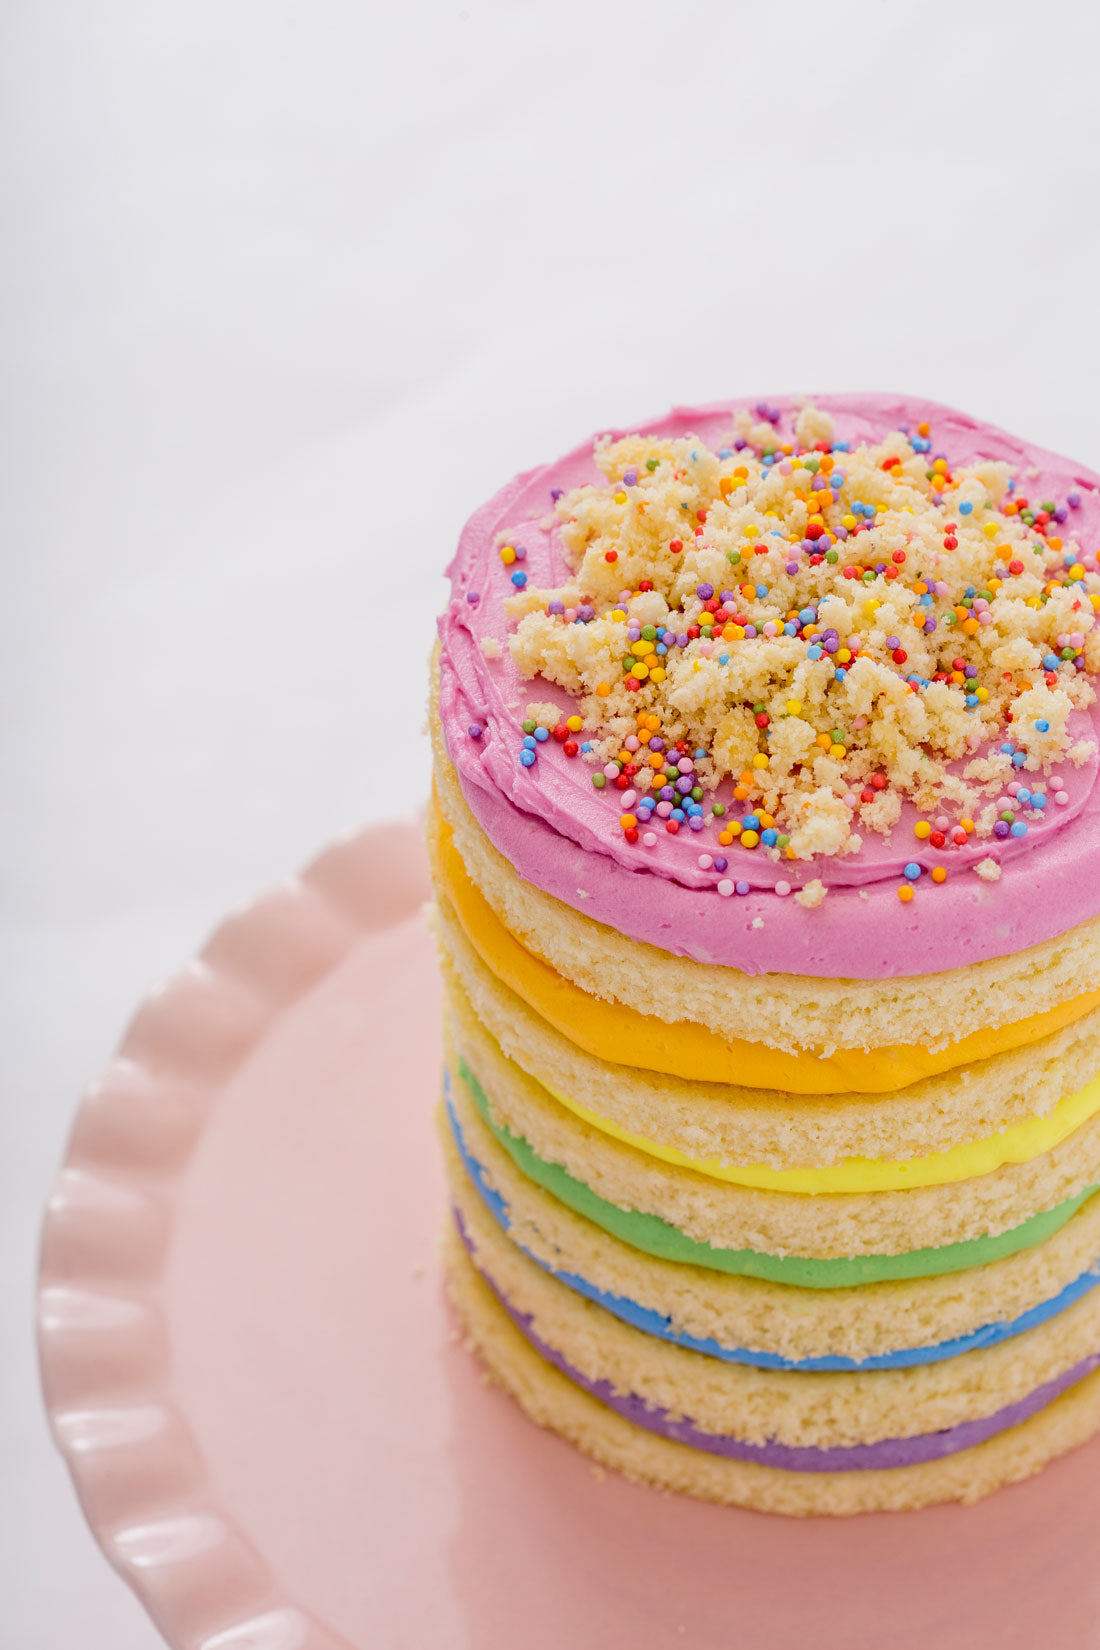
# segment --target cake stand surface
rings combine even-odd
[[[423,910],[428,878],[417,831],[407,825],[370,829],[329,849],[303,873],[226,920],[199,958],[143,1004],[114,1062],[85,1095],[45,1220],[40,1279],[40,1350],[47,1409],[88,1520],[108,1559],[138,1593],[168,1643],[180,1650],[664,1650],[668,1646],[814,1650],[1076,1650],[1100,1644],[1100,1440],[976,1507],[798,1522],[695,1503],[602,1474],[487,1383],[457,1336],[442,1294],[436,1246],[446,1200],[431,1125],[439,1078],[439,987]]]

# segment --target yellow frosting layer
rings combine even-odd
[[[900,1162],[853,1157],[831,1167],[781,1170],[759,1165],[727,1166],[715,1160],[696,1160],[672,1148],[627,1132],[555,1089],[548,1090],[560,1103],[605,1133],[662,1160],[721,1180],[758,1189],[804,1195],[893,1191],[957,1182],[987,1174],[1005,1165],[1027,1163],[1047,1152],[1100,1110],[1100,1075],[1080,1091],[1064,1099],[1045,1117],[1028,1119],[990,1137],[960,1145],[945,1152]]]
[[[809,1049],[794,1054],[742,1039],[728,1040],[695,1021],[669,1023],[617,1002],[607,1002],[584,991],[519,942],[504,925],[466,872],[450,827],[436,807],[437,865],[446,891],[469,940],[487,967],[566,1037],[595,1056],[606,1061],[698,1080],[781,1090],[796,1094],[889,1093],[929,1076],[1040,1040],[1100,1006],[1100,990],[1085,993],[1043,1012],[996,1028],[984,1028],[936,1051],[902,1043],[872,1050],[838,1049],[828,1054]]]

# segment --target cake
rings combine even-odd
[[[460,538],[432,670],[433,793],[428,828],[445,1005],[441,1135],[452,1204],[445,1243],[448,1287],[467,1337],[493,1376],[535,1420],[629,1477],[712,1500],[790,1514],[847,1513],[977,1498],[1075,1447],[1100,1426],[1100,804],[1095,678],[1100,669],[1100,476],[941,405],[889,396],[822,396],[693,408],[584,443],[561,460],[518,476],[472,517]]]

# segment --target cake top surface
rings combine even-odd
[[[441,710],[447,745],[475,814],[522,875],[566,899],[583,851],[586,874],[570,902],[642,939],[750,969],[861,974],[859,966],[807,967],[837,924],[888,923],[894,947],[877,940],[868,973],[918,972],[1017,949],[1094,914],[1078,873],[1100,867],[1095,676],[1100,669],[1100,477],[944,407],[900,397],[824,397],[679,410],[630,432],[603,437],[512,483],[469,522],[452,567],[452,602],[442,620]],[[1076,892],[1053,911],[1042,885],[1070,874]],[[1020,908],[1047,901],[1041,917]]]

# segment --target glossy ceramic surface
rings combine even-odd
[[[40,1347],[47,1408],[88,1519],[104,1550],[177,1650],[533,1650],[753,1646],[755,1650],[1078,1650],[1100,1644],[1100,1440],[976,1507],[802,1523],[692,1503],[603,1475],[487,1384],[457,1337],[441,1294],[436,1254],[445,1196],[430,1123],[439,1084],[438,994],[431,941],[422,917],[427,874],[416,830],[397,825],[353,837],[225,923],[199,958],[140,1008],[115,1061],[84,1098],[45,1221],[40,1290]]]

